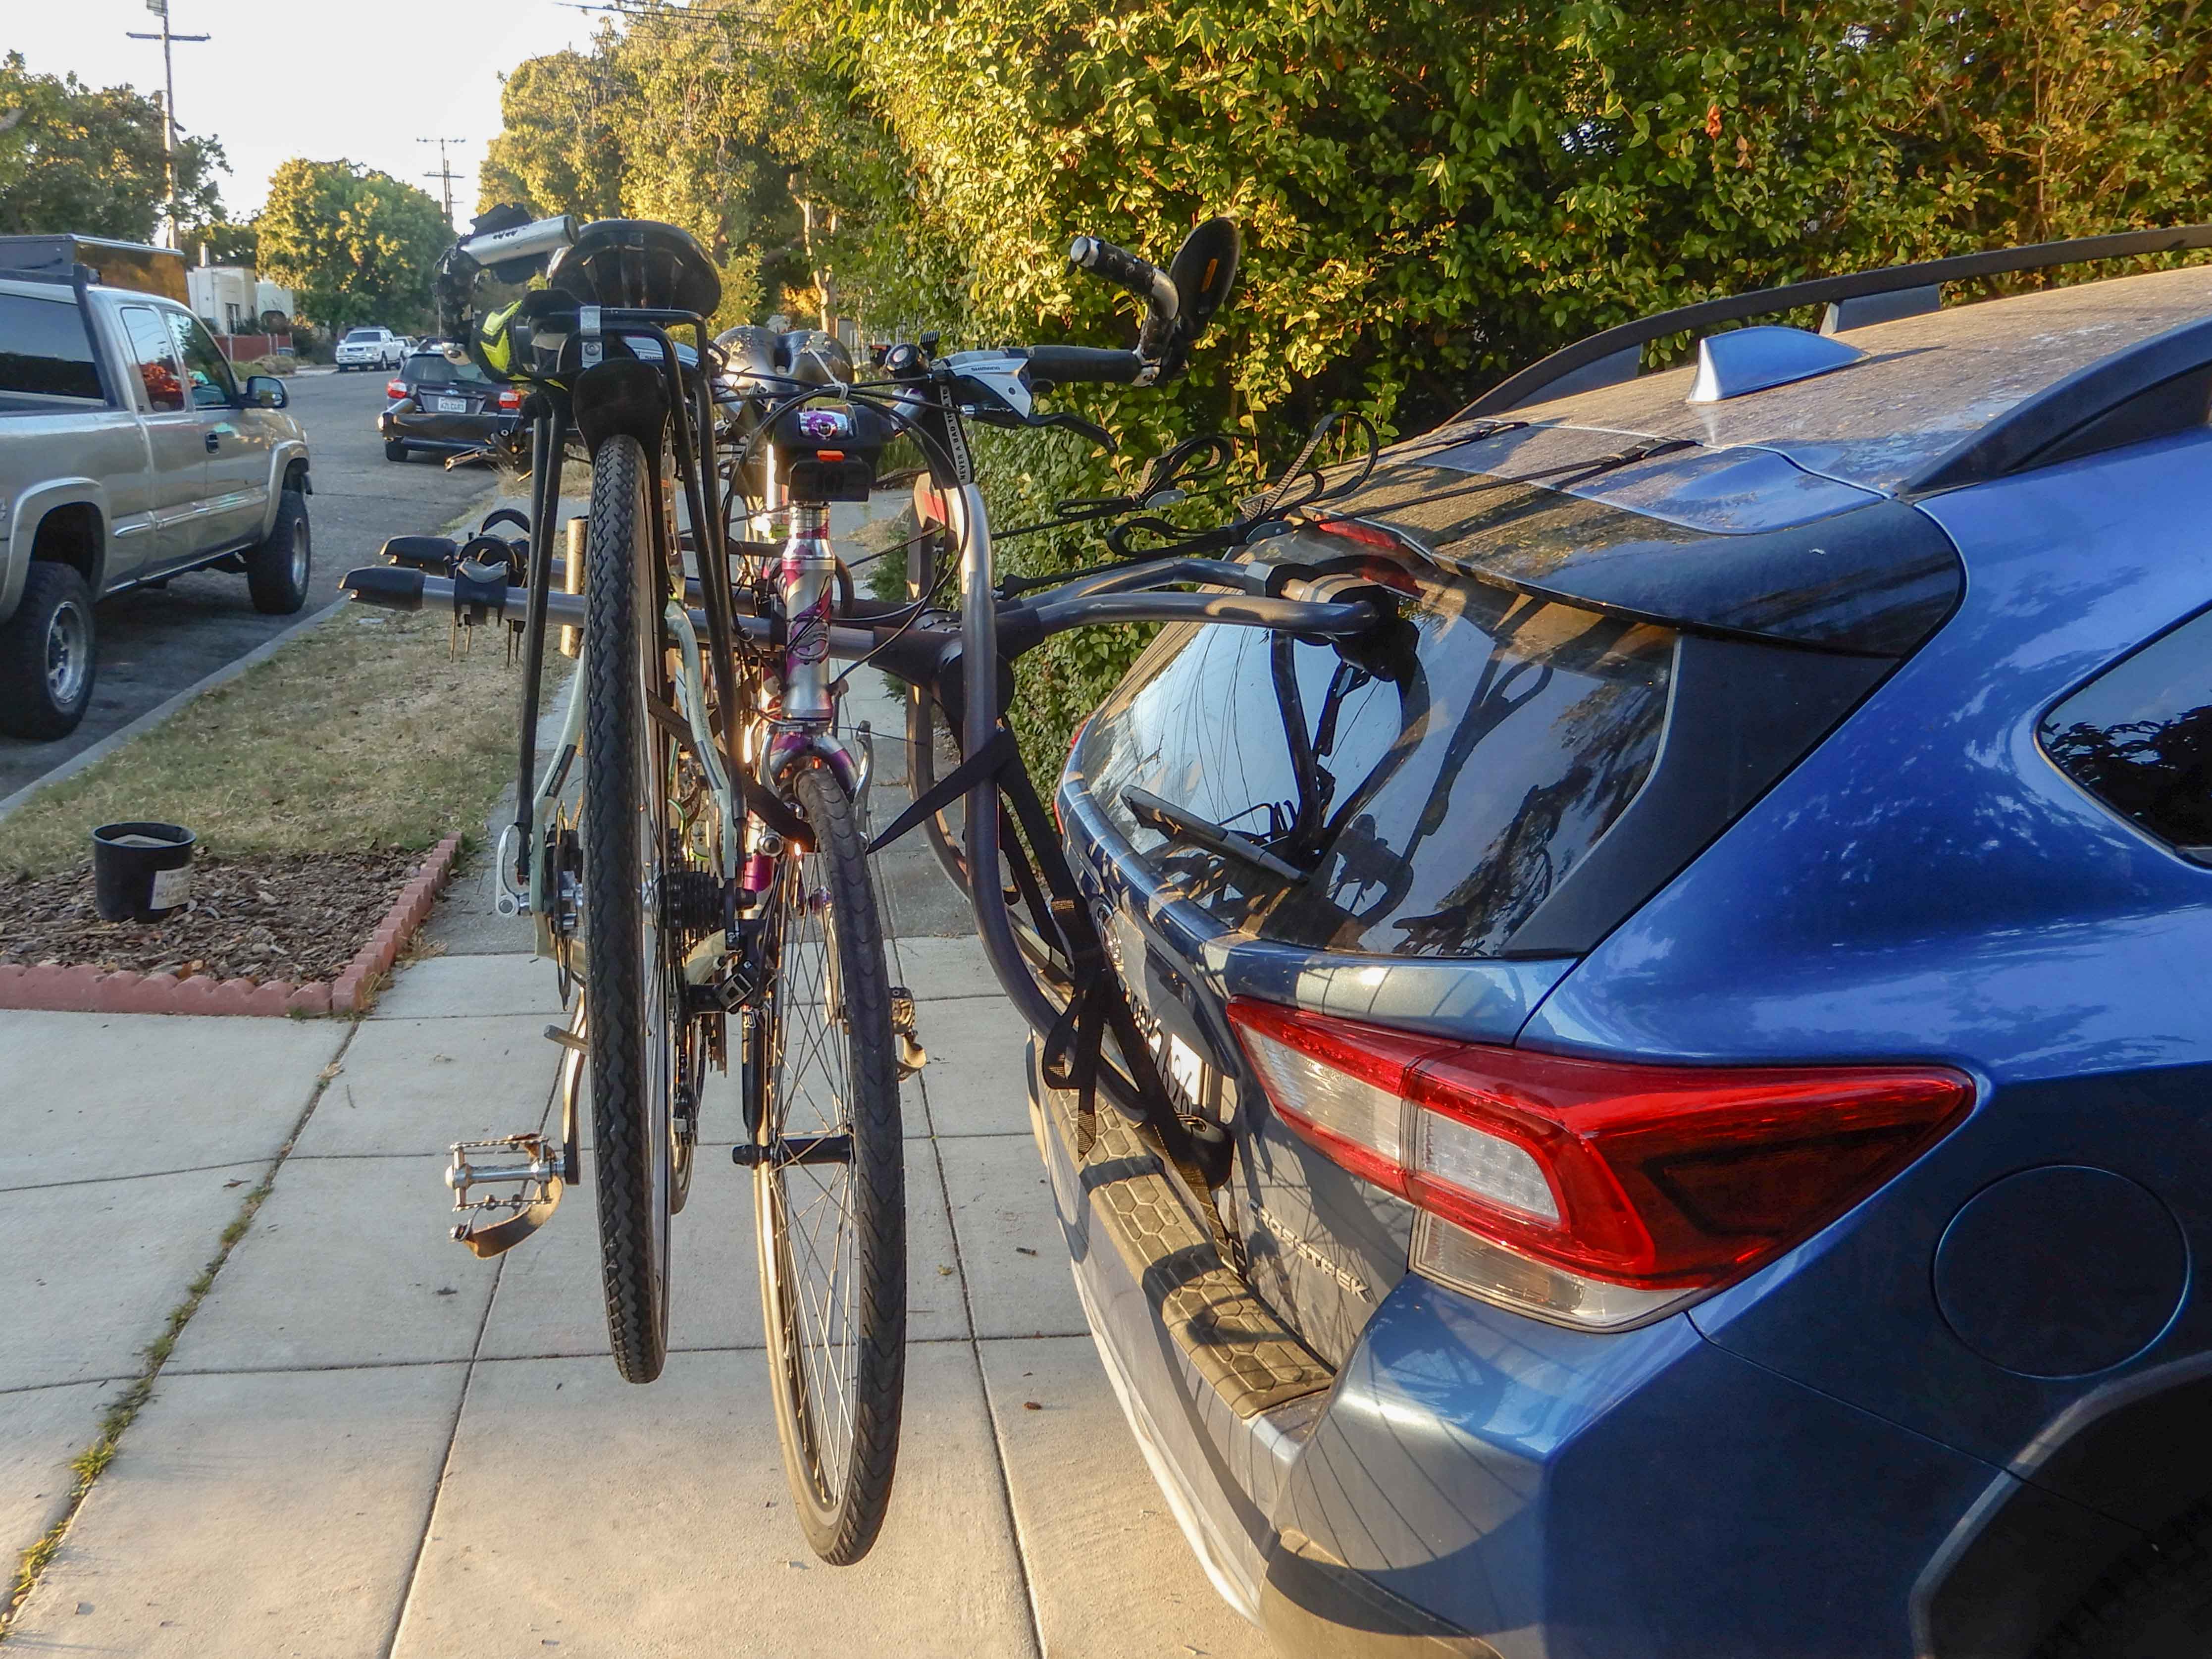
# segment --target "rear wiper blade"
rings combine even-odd
[[[1167,835],[1170,840],[1182,840],[1224,857],[1256,867],[1291,883],[1302,879],[1301,872],[1245,836],[1183,810],[1145,790],[1131,787],[1122,790],[1121,799],[1138,822]]]

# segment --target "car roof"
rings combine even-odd
[[[1808,472],[1882,495],[1895,495],[1915,475],[2014,408],[2092,364],[2182,325],[2212,316],[2212,265],[2199,265],[1975,302],[1850,330],[1844,337],[1866,356],[1835,372],[1714,403],[1686,402],[1696,368],[1691,363],[1511,410],[1514,421],[1606,434],[1690,441],[1709,450],[1755,447],[1778,453]]]

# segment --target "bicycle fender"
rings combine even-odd
[[[576,378],[572,392],[573,421],[592,456],[608,438],[623,433],[636,438],[649,455],[658,453],[669,415],[669,402],[665,377],[659,365],[629,358],[610,358],[584,371]]]

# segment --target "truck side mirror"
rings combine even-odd
[[[289,404],[289,395],[283,380],[277,377],[266,375],[252,375],[247,379],[244,392],[244,402],[246,407],[267,410],[283,409]]]

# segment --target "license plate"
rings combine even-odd
[[[434,399],[436,412],[451,413],[460,413],[466,412],[468,406],[466,400],[461,398],[441,397]]]

